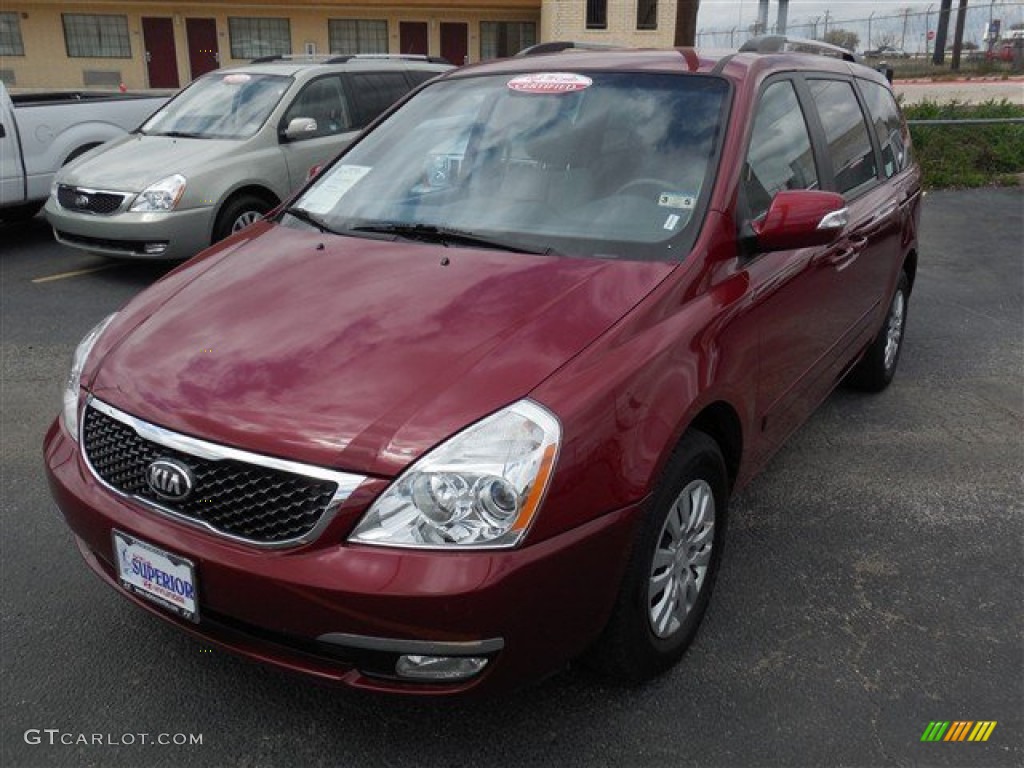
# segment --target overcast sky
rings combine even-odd
[[[790,0],[788,18],[790,23],[799,23],[824,15],[827,9],[831,19],[863,19],[873,13],[877,16],[895,15],[908,8],[913,12],[924,12],[930,5],[935,12],[939,7],[939,0],[926,1],[918,0],[835,0],[831,2],[816,0]],[[701,0],[698,19],[698,29],[727,29],[735,26],[746,27],[756,21],[759,0]],[[982,7],[987,9],[990,3],[985,0],[970,0],[969,9],[976,14]],[[774,25],[778,11],[778,0],[771,0],[769,12],[769,26]],[[1020,5],[1016,2],[1006,2],[1007,9],[1016,11],[1015,15],[1019,14]],[[999,16],[1001,1],[995,0],[995,17]],[[959,6],[959,0],[953,0],[953,11]]]

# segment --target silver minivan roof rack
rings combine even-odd
[[[854,53],[842,47],[815,40],[777,35],[755,37],[749,39],[739,48],[740,52],[768,53],[795,52],[802,52],[834,57],[854,63],[858,60]]]

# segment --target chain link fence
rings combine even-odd
[[[934,71],[933,57],[940,24],[939,3],[935,2],[924,10],[904,9],[897,12],[874,13],[862,18],[845,18],[841,12],[826,11],[822,14],[804,18],[792,18],[783,32],[788,36],[822,40],[850,49],[870,59],[884,59],[894,66],[899,74]],[[973,71],[1024,71],[1024,3],[1020,0],[992,0],[987,3],[968,6],[966,11],[960,64],[962,69]],[[736,49],[747,39],[758,34],[783,34],[771,20],[765,30],[755,24],[722,29],[699,29],[696,38],[697,47]],[[950,67],[959,3],[954,3],[947,22],[946,45],[942,67]]]

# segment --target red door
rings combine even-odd
[[[219,67],[219,57],[215,19],[209,18],[186,18],[186,30],[189,56],[190,78],[194,79]]]
[[[417,54],[428,55],[428,26],[426,22],[408,22],[402,21],[400,24],[400,53],[405,54]]]
[[[454,65],[460,66],[468,62],[468,24],[460,23],[442,22],[440,26],[440,36],[441,56]]]
[[[172,18],[152,18],[142,17],[142,28],[148,75],[148,87],[153,88],[178,88],[180,85],[177,66],[173,25]]]

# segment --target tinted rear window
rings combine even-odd
[[[809,81],[812,96],[818,111],[827,139],[834,172],[837,191],[843,194],[853,194],[876,180],[875,158],[864,116],[851,83],[846,81],[821,79]]]

